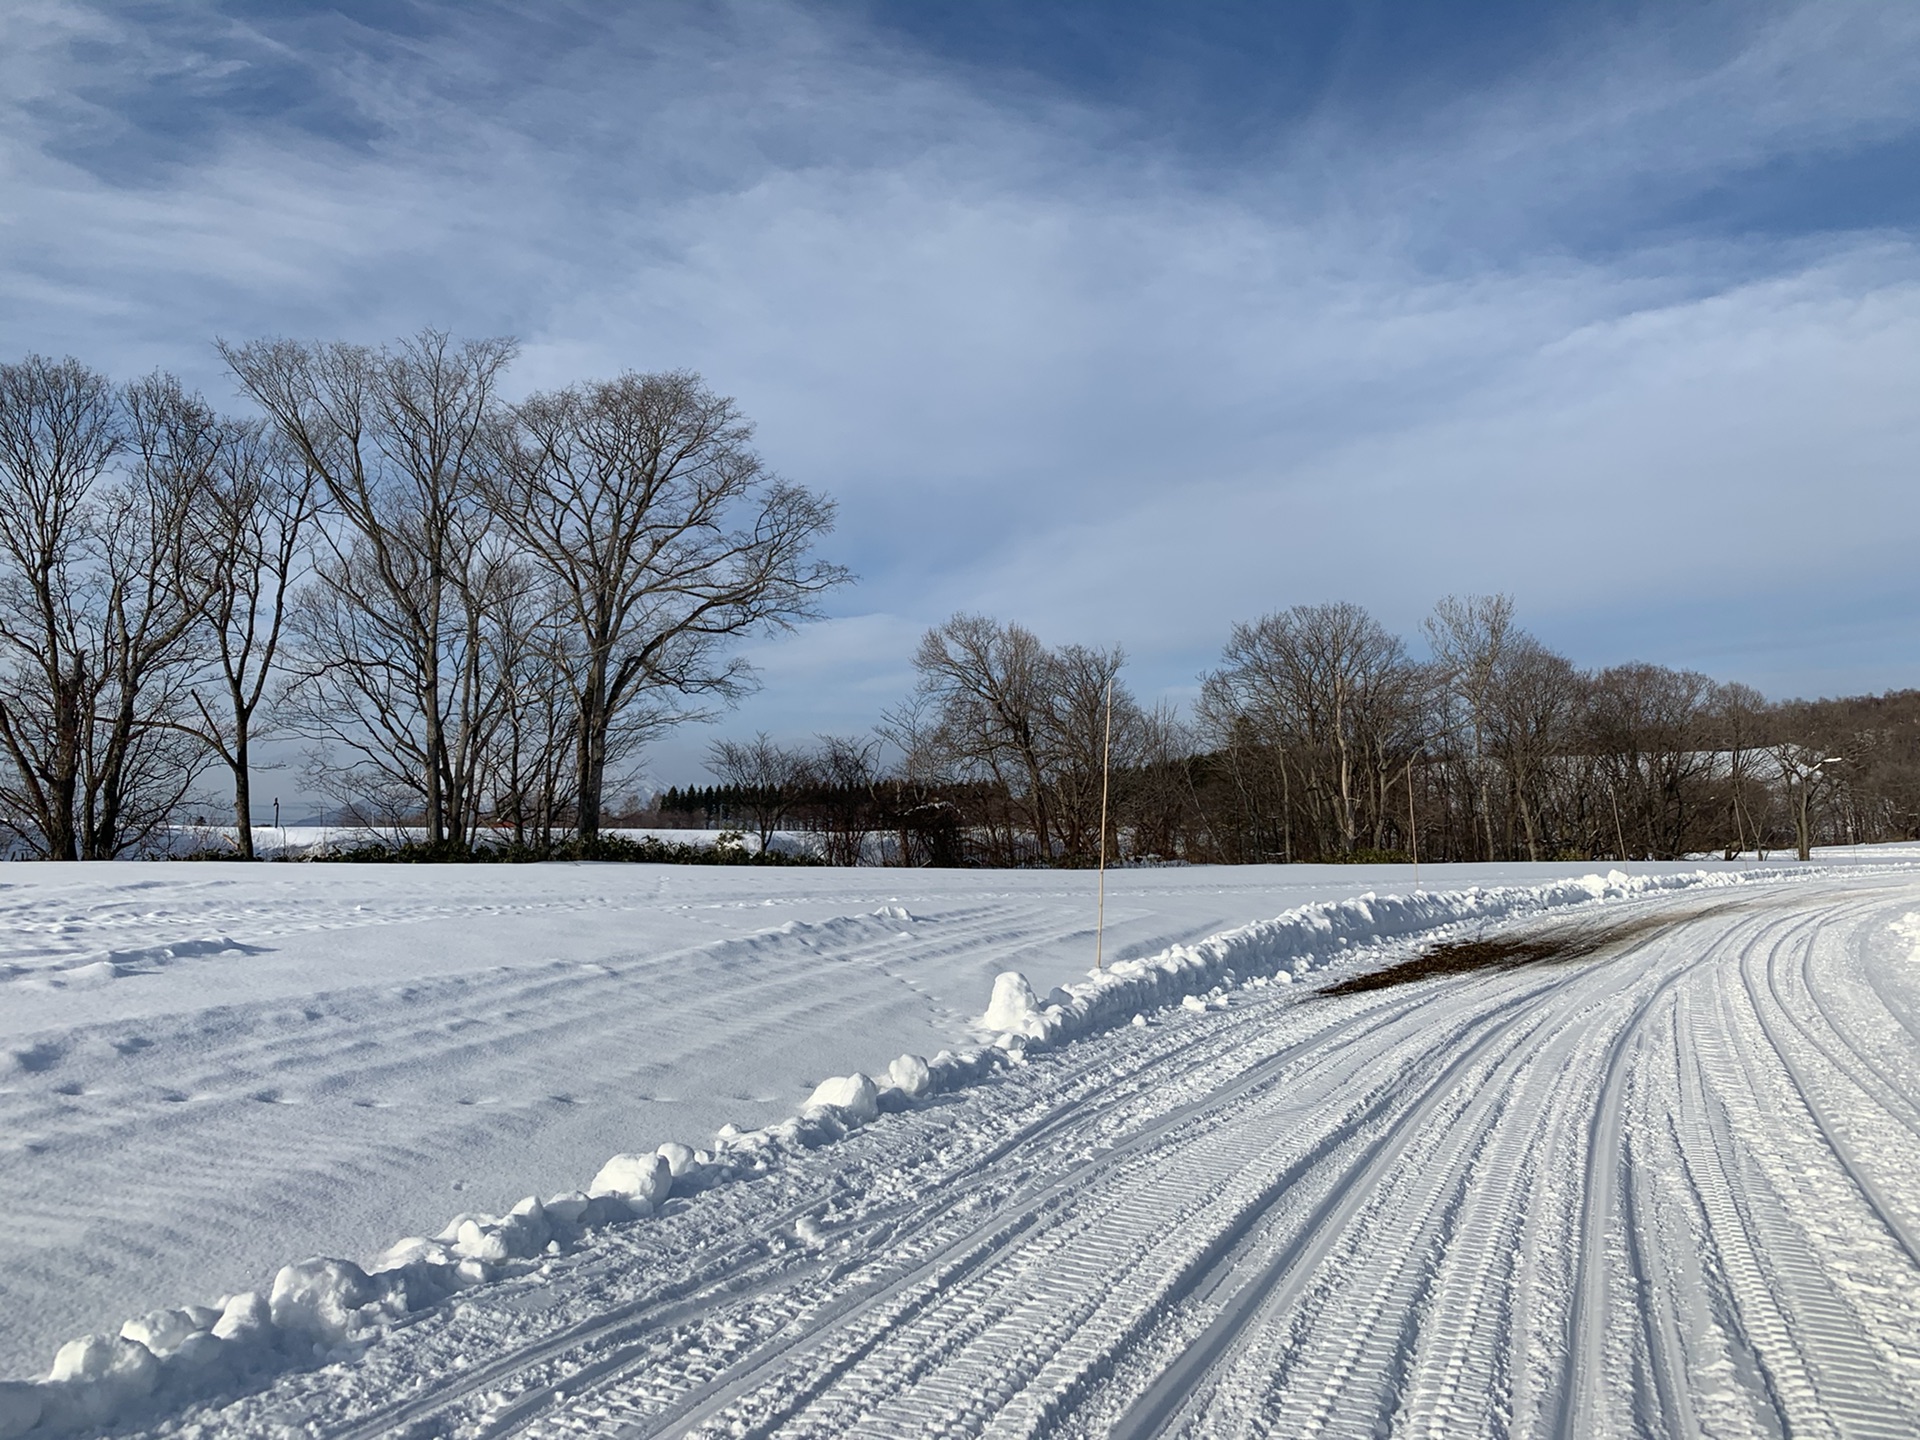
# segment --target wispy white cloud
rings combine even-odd
[[[762,651],[770,684],[737,723],[800,730],[864,725],[903,670],[916,629],[961,606],[1020,618],[1052,637],[1128,643],[1144,690],[1184,688],[1237,617],[1333,594],[1364,601],[1403,626],[1445,590],[1505,588],[1580,660],[1734,658],[1778,688],[1890,684],[1919,656],[1892,624],[1830,604],[1772,615],[1773,649],[1746,652],[1725,596],[1803,580],[1826,596],[1888,570],[1917,515],[1901,484],[1917,412],[1902,383],[1920,342],[1920,255],[1900,228],[1830,234],[1817,213],[1761,233],[1684,220],[1689,199],[1771,164],[1910,136],[1920,101],[1920,15],[1900,7],[1807,4],[1581,35],[1496,85],[1370,112],[1330,105],[1229,165],[1205,165],[1103,105],[1033,86],[1007,93],[861,26],[856,12],[757,4],[715,9],[430,10],[415,29],[376,32],[334,16],[221,21],[64,6],[16,7],[0,22],[0,317],[7,349],[71,350],[124,373],[164,362],[224,395],[205,340],[270,332],[379,338],[430,323],[524,338],[519,384],[623,367],[693,366],[742,400],[776,466],[841,498],[840,554],[865,576],[831,626]],[[1850,683],[1818,659],[1834,626],[1883,639],[1854,645]]]

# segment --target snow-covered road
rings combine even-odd
[[[1093,877],[1084,873],[607,866],[7,865],[0,873],[0,1381],[43,1372],[60,1343],[163,1305],[203,1302],[264,1284],[284,1262],[317,1252],[366,1260],[400,1236],[434,1232],[454,1211],[502,1212],[531,1191],[546,1195],[582,1186],[611,1152],[676,1140],[702,1146],[726,1122],[750,1129],[792,1115],[822,1078],[964,1044],[999,970],[1020,968],[1041,990],[1083,975],[1092,953]],[[1410,888],[1407,867],[1178,868],[1113,874],[1109,889],[1108,958],[1143,955],[1308,903]],[[1555,867],[1448,866],[1438,888],[1541,883]],[[1641,876],[1697,867],[1632,866]]]
[[[216,1435],[1167,1435],[1911,1436],[1920,1432],[1920,886],[1908,871],[1669,895],[1527,924],[1532,928],[1619,926],[1601,950],[1582,957],[1326,997],[1269,985],[1054,1048],[729,1184],[669,1202],[664,1216],[596,1231],[581,1243],[419,1313],[349,1360],[285,1373],[183,1418]]]

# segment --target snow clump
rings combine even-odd
[[[646,1214],[667,1198],[672,1187],[672,1173],[669,1161],[657,1153],[643,1155],[635,1154],[616,1154],[603,1165],[588,1187],[589,1197],[615,1196],[625,1200],[638,1214]]]
[[[175,1309],[158,1309],[138,1318],[129,1320],[122,1325],[120,1332],[122,1338],[142,1345],[158,1357],[165,1357],[175,1352],[197,1333],[210,1330],[222,1313],[218,1310],[203,1306],[191,1306]]]
[[[859,1071],[850,1076],[828,1078],[818,1085],[804,1108],[809,1109],[820,1106],[833,1107],[846,1112],[858,1122],[871,1121],[879,1113],[878,1088],[870,1077]]]
[[[367,1273],[351,1261],[328,1257],[317,1257],[284,1267],[276,1274],[268,1301],[269,1315],[275,1327],[289,1335],[305,1337],[326,1349],[346,1340],[355,1326],[355,1312],[375,1297]]]
[[[887,1077],[891,1087],[911,1099],[917,1099],[926,1095],[932,1087],[932,1073],[926,1060],[918,1055],[904,1054],[890,1063]]]
[[[1053,1027],[1025,974],[1017,971],[1006,971],[996,977],[990,1002],[983,1021],[988,1030],[1043,1040],[1048,1038]]]

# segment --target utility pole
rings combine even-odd
[[[1104,897],[1104,876],[1106,865],[1106,854],[1113,690],[1114,680],[1110,677],[1106,691],[1103,748],[1102,782],[1100,816],[1098,891],[1096,937],[1096,971],[1103,969]]]

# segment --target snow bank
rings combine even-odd
[[[1417,892],[1409,896],[1366,894],[1351,899],[1302,905],[1279,916],[1136,959],[1121,960],[1079,982],[1053,989],[1042,1002],[1020,971],[1006,971],[996,978],[990,1003],[977,1028],[983,1037],[1002,1049],[1055,1042],[1131,1023],[1146,1010],[1177,1004],[1204,1010],[1224,987],[1256,978],[1287,983],[1351,953],[1352,947],[1450,926],[1691,888],[1709,888],[1788,878],[1806,878],[1827,872],[1797,865],[1793,870],[1708,871],[1632,876],[1616,871],[1532,886],[1475,887],[1451,892]]]
[[[1360,944],[1471,922],[1669,891],[1823,873],[1798,866],[1795,870],[1629,877],[1618,872],[1530,887],[1500,887],[1317,903],[1144,958],[1126,960],[1041,998],[1018,971],[999,975],[981,1023],[983,1045],[972,1050],[896,1058],[879,1081],[861,1072],[822,1080],[795,1116],[752,1132],[723,1127],[708,1150],[668,1141],[652,1152],[611,1156],[583,1191],[524,1199],[505,1215],[465,1214],[454,1217],[436,1238],[403,1238],[364,1267],[350,1260],[319,1256],[281,1268],[264,1290],[222,1297],[216,1305],[157,1310],[125,1323],[117,1335],[85,1335],[60,1347],[44,1380],[0,1383],[0,1440],[94,1430],[218,1396],[271,1370],[349,1357],[403,1317],[441,1303],[462,1289],[528,1271],[604,1226],[657,1215],[670,1201],[777,1165],[783,1154],[838,1140],[857,1127],[1018,1062],[1023,1048],[1144,1021],[1146,1011],[1177,1004],[1201,1011],[1223,1005],[1226,987],[1283,982],[1324,967]]]

